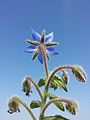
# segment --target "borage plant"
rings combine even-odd
[[[23,81],[22,86],[26,96],[30,96],[29,95],[32,91],[31,84],[33,84],[38,92],[40,96],[41,100],[35,100],[31,101],[30,106],[27,105],[22,99],[17,96],[14,96],[9,99],[8,104],[9,110],[7,111],[11,114],[15,112],[20,112],[19,105],[20,104],[22,104],[30,114],[33,120],[36,120],[36,118],[32,110],[32,109],[36,108],[40,108],[40,111],[39,120],[70,120],[60,115],[49,116],[45,116],[45,114],[44,114],[46,110],[49,106],[49,105],[53,104],[58,108],[63,111],[65,111],[65,109],[71,113],[71,114],[75,115],[78,109],[78,105],[77,104],[74,100],[70,100],[66,98],[60,98],[60,97],[53,94],[49,93],[49,88],[56,90],[57,89],[60,87],[63,90],[67,92],[67,86],[69,79],[68,75],[68,71],[65,71],[69,69],[70,69],[73,74],[76,78],[77,79],[81,82],[86,82],[86,74],[82,67],[78,65],[66,65],[60,66],[56,68],[51,72],[49,70],[47,62],[47,59],[49,59],[49,54],[56,55],[59,53],[51,46],[54,46],[58,44],[57,42],[52,42],[54,37],[53,32],[47,35],[46,34],[44,30],[41,35],[32,29],[32,36],[33,40],[27,40],[27,43],[30,44],[26,50],[25,48],[25,52],[30,53],[34,53],[32,59],[33,60],[37,57],[41,64],[45,63],[44,64],[45,68],[45,73],[46,73],[45,77],[41,77],[38,83],[38,85],[31,76],[27,76]],[[41,91],[40,87],[44,87],[44,91]],[[59,71],[60,75],[58,75],[58,73]],[[50,99],[47,99],[48,98]]]

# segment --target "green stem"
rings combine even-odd
[[[18,97],[16,96],[13,98],[18,101],[18,102],[24,106],[29,113],[33,119],[33,120],[37,120],[36,119],[32,111],[27,105],[28,104],[24,103],[24,101]]]
[[[43,106],[41,113],[41,116],[43,113],[43,116],[45,111],[49,105],[58,101],[64,102],[68,104],[72,105],[72,100],[70,100],[63,98],[56,98],[51,100]]]
[[[27,77],[27,79],[28,79],[32,82],[39,94],[41,98],[42,101],[43,97],[43,96],[39,88],[35,82],[31,77]]]

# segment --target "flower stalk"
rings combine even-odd
[[[44,63],[45,67],[46,75],[47,79],[49,75],[48,72],[48,65],[46,59],[46,54],[47,54],[45,49],[45,45],[43,44],[41,44],[41,48],[43,55]]]

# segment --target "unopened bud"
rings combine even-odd
[[[74,115],[76,115],[77,109],[78,111],[78,106],[76,102],[72,101],[72,104],[66,104],[66,108],[68,111],[69,112]]]
[[[26,96],[31,96],[29,94],[32,92],[31,87],[31,82],[28,77],[26,78],[25,79],[22,84],[23,90],[24,93],[25,91]]]
[[[11,114],[15,112],[20,112],[19,106],[19,102],[17,101],[15,97],[11,97],[9,100],[8,104],[9,110],[7,111]]]
[[[87,76],[84,70],[81,66],[73,66],[72,71],[76,78],[81,82],[86,82]]]

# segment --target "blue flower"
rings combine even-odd
[[[24,50],[24,51],[28,53],[34,53],[32,59],[33,61],[38,55],[38,60],[39,60],[41,64],[43,64],[44,58],[43,54],[42,47],[44,47],[44,52],[48,59],[49,59],[49,54],[55,55],[59,53],[51,46],[57,45],[59,43],[55,42],[51,42],[53,41],[53,36],[54,38],[53,32],[48,34],[47,36],[45,33],[45,31],[43,31],[41,35],[32,29],[31,28],[32,32],[32,36],[33,40],[27,40],[27,44],[28,43],[31,45]]]

